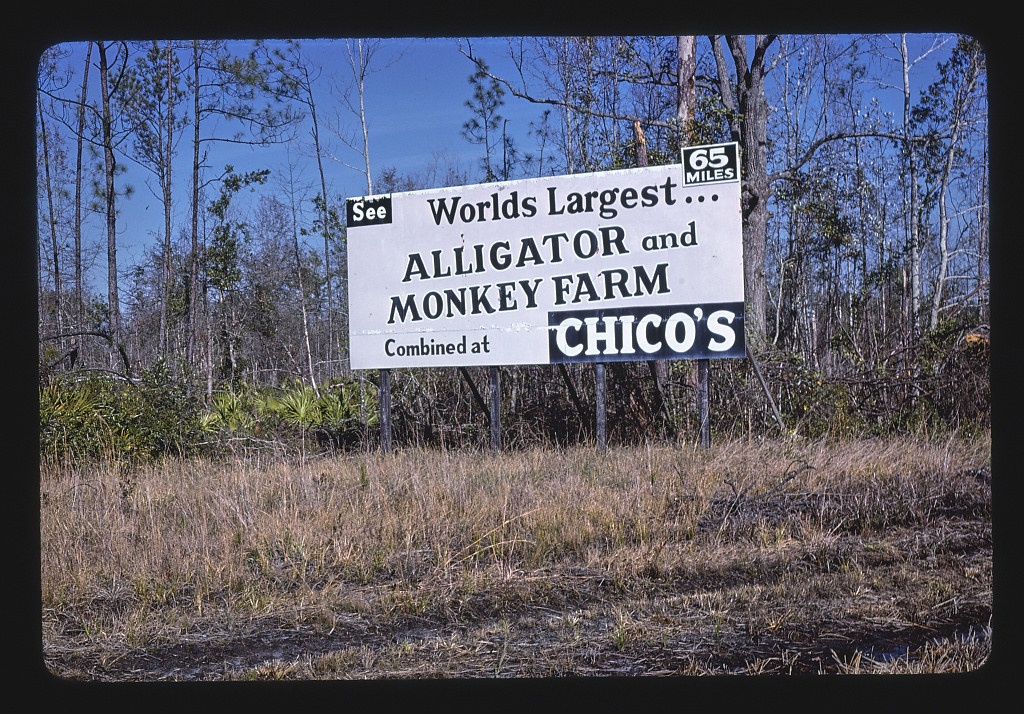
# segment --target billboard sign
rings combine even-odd
[[[350,359],[352,369],[446,366],[478,366],[736,357],[744,356],[742,248],[738,149],[736,143],[684,148],[681,164],[521,180],[353,198],[347,201]]]

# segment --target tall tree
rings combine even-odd
[[[210,41],[194,40],[191,44],[190,90],[192,97],[193,150],[191,172],[191,242],[189,276],[189,314],[188,361],[194,363],[199,358],[200,322],[209,311],[206,283],[202,278],[206,252],[200,226],[203,213],[202,197],[206,188],[222,177],[206,178],[208,149],[215,144],[241,144],[253,146],[265,146],[287,140],[294,125],[301,117],[294,112],[290,104],[281,104],[281,98],[288,81],[278,64],[267,55],[265,46],[259,43],[245,55],[234,54],[234,45],[222,40]],[[206,344],[207,374],[212,374],[211,359],[212,325],[206,324]],[[208,130],[212,124],[217,130]]]
[[[43,104],[43,92],[36,92],[36,98],[39,144],[39,151],[37,159],[41,164],[40,189],[44,196],[44,200],[40,202],[40,218],[45,227],[45,234],[49,241],[49,260],[39,260],[40,272],[48,261],[51,267],[53,291],[53,312],[56,333],[60,335],[63,331],[62,309],[63,295],[61,273],[61,253],[58,232],[61,221],[58,217],[56,205],[58,191],[53,174],[55,163],[63,162],[62,149],[57,145],[56,136],[52,136]],[[56,71],[55,58],[52,50],[47,50],[40,63],[41,73],[40,81],[44,81],[43,76],[53,76]],[[39,247],[41,252],[44,244],[41,236]],[[44,284],[40,275],[40,285]]]
[[[906,33],[901,33],[899,41],[902,74],[903,106],[904,150],[908,163],[907,170],[910,193],[907,213],[910,223],[908,242],[908,250],[910,254],[910,287],[911,303],[908,334],[913,340],[918,334],[921,299],[921,228],[920,201],[918,195],[919,187],[917,151],[912,136],[912,95],[910,77],[912,62],[908,50]]]
[[[115,363],[123,343],[117,269],[117,212],[115,182],[118,166],[115,150],[124,136],[115,125],[118,119],[115,115],[114,102],[121,93],[125,70],[129,59],[127,45],[122,42],[111,42],[99,41],[97,45],[99,60],[99,75],[101,95],[101,141],[104,168],[103,172],[104,184],[102,191],[106,227],[107,249],[107,284],[109,335],[112,349],[112,367]],[[108,51],[114,47],[114,57],[108,57]]]
[[[167,307],[173,282],[172,269],[172,189],[173,167],[180,130],[186,125],[188,118],[178,107],[186,94],[181,87],[180,67],[176,49],[170,41],[162,43],[153,41],[143,46],[144,52],[137,57],[135,65],[126,72],[124,101],[125,118],[132,132],[134,150],[132,158],[153,174],[157,182],[156,192],[163,210],[163,233],[162,238],[158,349],[162,354],[168,351]]]
[[[84,311],[82,224],[83,220],[82,205],[84,172],[83,149],[85,142],[86,113],[91,56],[94,43],[90,41],[86,45],[85,57],[83,66],[81,90],[79,95],[77,111],[76,152],[76,163],[74,197],[74,225],[73,230],[75,247],[74,251],[75,297],[75,324],[77,329],[81,330],[85,328]],[[80,349],[84,349],[84,345],[80,345]]]
[[[335,134],[348,146],[357,152],[362,160],[362,167],[355,167],[364,174],[366,182],[366,194],[371,195],[374,191],[371,159],[369,122],[366,104],[366,82],[371,73],[378,71],[384,67],[377,64],[376,60],[382,45],[379,39],[357,38],[343,41],[351,74],[351,83],[339,92],[340,99],[347,107],[358,123],[359,139],[355,141],[342,127],[343,123],[339,120],[334,129]],[[400,59],[401,55],[396,55],[388,64],[392,64]],[[350,95],[355,90],[355,101]]]
[[[365,41],[361,38],[354,41],[346,41],[346,48],[348,52],[358,99],[358,115],[362,140],[362,154],[364,162],[367,185],[367,194],[371,196],[373,192],[368,127],[365,100],[365,84],[371,58],[378,44],[372,41]]]
[[[374,191],[371,160],[369,127],[366,104],[366,81],[380,46],[380,40],[358,38],[354,40],[345,40],[345,46],[357,99],[354,107],[348,91],[342,93],[343,100],[357,117],[361,136],[361,145],[345,139],[345,133],[338,128],[336,132],[346,144],[355,149],[363,159],[363,171],[366,182],[366,195],[372,195]],[[358,374],[360,421],[365,433],[367,421],[365,374],[361,369]],[[349,305],[347,276],[342,279],[340,299],[343,305]]]
[[[276,50],[270,54],[279,60],[279,66],[282,73],[281,94],[303,105],[309,112],[312,149],[319,179],[320,195],[313,201],[321,218],[318,223],[323,241],[323,252],[326,274],[327,363],[333,364],[336,335],[335,322],[336,301],[334,295],[334,277],[331,266],[332,244],[341,237],[334,229],[336,222],[331,220],[332,205],[324,167],[325,147],[321,137],[321,125],[317,109],[318,105],[316,85],[321,73],[306,56],[299,42],[289,41],[284,50]]]
[[[314,365],[314,357],[310,339],[305,280],[303,279],[304,267],[303,253],[300,246],[299,214],[301,201],[297,184],[297,170],[292,161],[289,161],[283,183],[287,198],[290,215],[290,231],[292,254],[294,261],[294,271],[301,314],[302,337],[305,348],[307,369],[311,387],[316,395],[320,396]],[[330,333],[327,340],[330,342]]]
[[[499,111],[504,102],[504,90],[499,81],[490,75],[487,63],[480,63],[477,70],[468,78],[472,89],[472,97],[463,104],[471,111],[471,117],[463,124],[461,132],[464,138],[472,144],[481,146],[483,150],[482,166],[484,170],[483,180],[487,182],[499,179],[500,175],[495,169],[494,152],[501,142],[501,135],[498,130],[503,124],[503,118]]]
[[[952,51],[950,59],[938,66],[939,77],[927,90],[913,113],[914,124],[923,127],[926,140],[924,147],[928,159],[926,165],[933,179],[929,183],[934,186],[935,202],[937,206],[938,264],[933,289],[928,323],[929,329],[935,329],[943,302],[951,257],[949,203],[951,199],[949,193],[955,166],[965,135],[976,118],[973,111],[979,100],[977,92],[984,67],[984,60],[980,44],[972,38],[961,37]]]
[[[237,348],[239,339],[237,311],[241,297],[238,291],[242,278],[241,260],[248,231],[247,223],[234,217],[231,208],[232,200],[239,191],[254,184],[264,184],[270,170],[261,170],[239,174],[229,165],[222,176],[220,196],[208,206],[208,211],[214,222],[211,240],[207,252],[207,278],[219,298],[214,306],[220,317],[219,328],[221,355],[219,363],[211,366],[207,376],[208,390],[212,390],[214,377],[232,384],[242,377]]]
[[[696,36],[681,36],[677,37],[677,88],[676,111],[680,137],[678,142],[681,148],[690,145],[692,137],[695,133],[696,111]],[[655,387],[656,401],[656,410],[667,414],[670,409],[667,399],[666,386],[669,374],[668,363],[663,361],[651,361],[650,367]],[[638,149],[643,146],[642,160],[639,149],[637,166],[647,165],[646,141],[642,141],[643,135],[638,121],[636,127]],[[671,425],[671,420],[665,419],[665,425]]]
[[[753,350],[763,349],[766,339],[766,317],[767,295],[765,272],[768,208],[771,191],[767,168],[767,146],[768,104],[765,93],[766,58],[768,50],[777,39],[777,35],[756,35],[752,40],[739,34],[723,37],[711,37],[718,73],[719,89],[724,104],[728,111],[728,121],[733,140],[738,142],[741,148],[744,176],[741,196],[743,224],[745,306],[745,332]],[[735,74],[729,72],[722,45],[723,41],[728,49]]]
[[[188,306],[188,329],[186,359],[190,364],[195,364],[198,350],[199,325],[200,315],[207,313],[200,298],[200,272],[202,264],[199,231],[202,158],[201,151],[201,121],[203,116],[202,85],[202,77],[203,57],[206,52],[199,40],[192,40],[192,82],[191,86],[192,104],[193,145],[191,170],[190,233]]]

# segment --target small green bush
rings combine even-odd
[[[121,460],[150,461],[161,456],[181,456],[194,450],[201,434],[198,401],[189,394],[185,382],[175,379],[165,361],[157,360],[143,374],[137,384],[104,376],[92,376],[78,379],[66,378],[49,381],[40,388],[40,454],[43,459],[117,458]]]

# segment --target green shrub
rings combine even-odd
[[[189,395],[186,385],[173,377],[165,361],[157,360],[143,374],[138,384],[97,376],[74,380],[70,378],[49,381],[40,388],[40,456],[45,459],[115,458],[120,460],[149,461],[164,455],[183,455],[194,450],[201,432],[197,401]]]

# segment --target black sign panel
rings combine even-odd
[[[346,204],[346,226],[350,228],[360,226],[387,224],[392,223],[392,199],[390,195],[349,199]]]
[[[682,152],[683,162],[684,186],[725,181],[735,181],[739,179],[738,146],[734,142],[729,144],[713,145],[683,148]]]
[[[548,312],[550,363],[726,358],[741,358],[745,356],[744,326],[744,307],[743,302]]]

